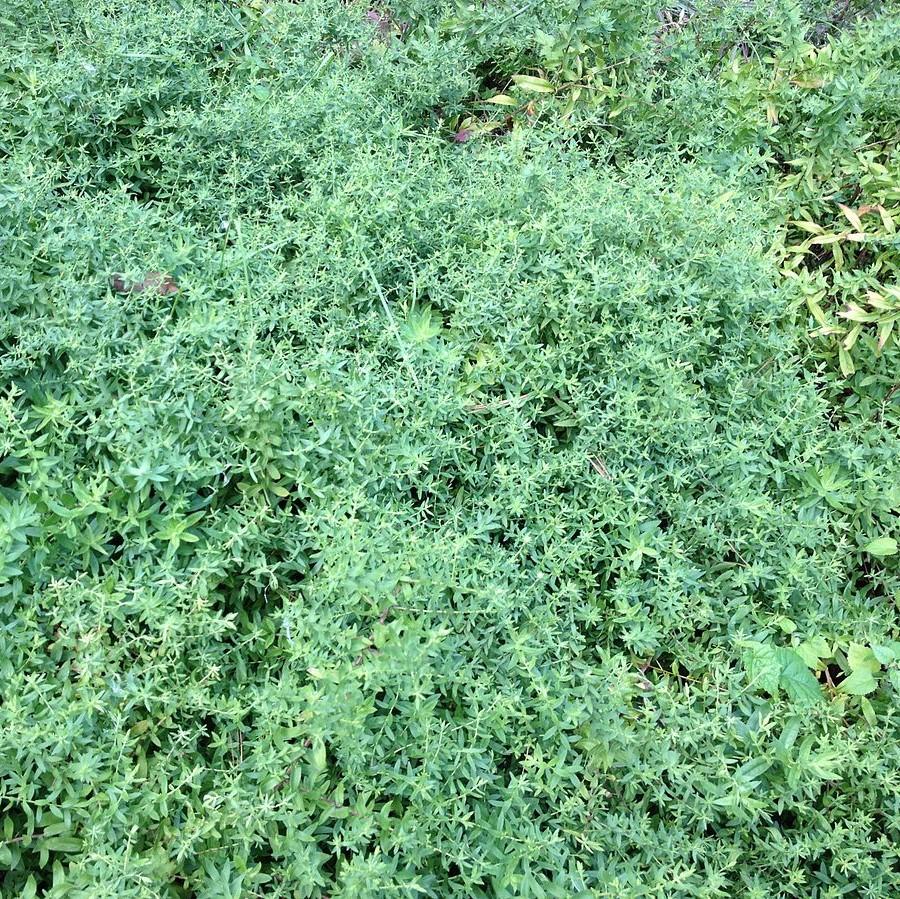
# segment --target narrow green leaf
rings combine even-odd
[[[864,718],[871,726],[875,726],[877,723],[877,716],[871,703],[867,698],[863,697],[861,700],[861,708]]]
[[[484,100],[484,102],[499,105],[514,107],[520,105],[514,98],[504,94],[498,94]]]
[[[553,85],[545,79],[532,76],[519,74],[512,77],[513,82],[519,87],[525,90],[542,93],[553,93],[554,89]]]
[[[855,366],[849,353],[842,344],[838,347],[840,370],[845,377],[851,377],[855,372]]]
[[[56,837],[51,837],[41,841],[40,845],[42,849],[52,851],[69,853],[81,851],[82,845],[82,841],[75,837],[67,837],[60,836]]]

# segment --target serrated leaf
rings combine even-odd
[[[756,688],[772,693],[777,692],[781,670],[779,661],[776,655],[776,647],[770,644],[755,642],[749,642],[744,645],[743,663],[750,683]]]
[[[830,657],[831,653],[831,649],[828,643],[821,636],[815,636],[807,639],[793,648],[809,668],[815,669],[819,667],[821,660]]]
[[[838,690],[849,695],[863,696],[873,692],[877,689],[877,683],[870,670],[864,669],[860,669],[853,672],[838,686]]]
[[[800,655],[791,649],[782,647],[777,649],[776,655],[781,668],[780,679],[780,685],[790,697],[798,703],[813,705],[822,701],[823,697],[820,685]]]
[[[894,661],[900,659],[900,642],[895,641],[891,641],[886,644],[873,644],[871,648],[876,659],[883,665],[887,665]]]

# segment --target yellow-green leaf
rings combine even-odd
[[[527,75],[513,75],[512,79],[515,84],[522,89],[542,93],[553,93],[554,89],[553,85],[545,79]]]
[[[796,629],[796,625],[793,620],[785,616],[777,616],[774,620],[774,622],[784,633],[789,634],[793,633]]]
[[[844,266],[844,255],[839,243],[833,243],[831,246],[832,253],[834,258],[834,266],[836,271],[842,270]]]
[[[818,323],[824,327],[828,327],[829,323],[827,318],[818,301],[825,294],[819,294],[815,297],[807,297],[806,300],[807,307],[814,318]]]
[[[843,214],[859,233],[865,230],[857,212],[853,210],[844,204],[838,203],[838,206]]]
[[[808,639],[795,646],[794,650],[810,668],[816,669],[821,665],[821,660],[830,657],[831,653],[831,649],[828,643],[821,637],[817,636]]]
[[[852,376],[855,372],[855,367],[849,352],[841,344],[838,349],[840,367],[842,374],[846,377]]]
[[[483,102],[499,105],[508,106],[519,106],[518,102],[513,98],[505,94],[498,94],[487,99]]]
[[[846,233],[833,234],[835,233],[827,233],[813,238],[809,241],[809,245],[827,245],[839,242],[844,239]]]
[[[861,699],[861,708],[864,718],[871,726],[875,726],[877,722],[877,716],[871,703],[867,698],[863,697]]]
[[[868,543],[863,549],[871,555],[878,557],[883,557],[895,555],[898,551],[898,543],[894,538],[888,537],[880,537]]]
[[[820,225],[814,222],[805,220],[794,220],[790,222],[790,224],[802,230],[815,235],[819,235],[824,234],[824,228]]]
[[[871,648],[857,643],[851,643],[848,649],[847,657],[850,668],[854,671],[859,670],[867,670],[876,675],[881,669],[881,665]]]
[[[861,332],[862,326],[861,324],[857,323],[850,331],[843,342],[843,346],[848,352],[852,350]]]

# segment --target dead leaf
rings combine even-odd
[[[142,294],[148,291],[152,291],[160,296],[172,296],[179,292],[178,286],[172,276],[167,273],[159,272],[148,272],[142,281],[128,282],[122,274],[113,274],[110,279],[110,285],[115,292],[126,294]]]
[[[374,9],[369,9],[365,15],[366,20],[371,24],[377,28],[382,37],[386,37],[390,35],[391,29],[391,18],[387,15],[381,13]]]

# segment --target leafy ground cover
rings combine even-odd
[[[342,3],[8,0],[0,13],[0,823],[0,891],[8,897],[890,897],[900,892],[900,617],[898,613],[898,422],[900,18],[895,7],[716,4],[662,8],[639,2]]]

